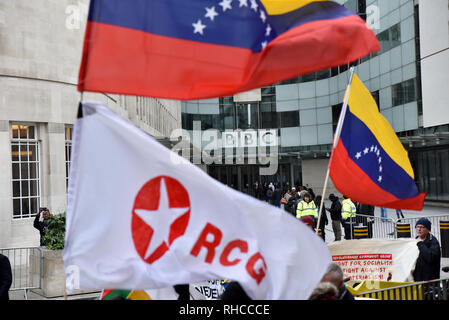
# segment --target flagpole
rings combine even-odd
[[[354,65],[350,69],[350,74],[348,83],[341,112],[339,118],[336,129],[335,133],[332,147],[331,154],[328,166],[324,183],[322,195],[320,204],[319,211],[318,219],[316,229],[316,234],[318,234],[322,213],[325,196],[329,177],[330,173],[330,168],[333,156],[333,153],[336,146],[340,137],[342,127],[347,108],[351,84],[354,72]]]

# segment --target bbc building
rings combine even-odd
[[[449,0],[350,0],[338,2],[360,15],[377,36],[381,47],[380,51],[331,69],[322,70],[245,93],[221,98],[182,102],[182,127],[193,136],[194,126],[200,123],[202,132],[215,127],[223,134],[230,132],[236,136],[238,132],[274,130],[278,137],[277,150],[277,171],[268,175],[260,175],[260,167],[268,166],[253,159],[247,147],[243,152],[234,147],[234,151],[229,153],[229,146],[224,146],[221,160],[205,165],[208,174],[231,187],[251,194],[254,181],[280,183],[284,190],[297,185],[309,186],[318,194],[322,193],[323,184],[330,155],[333,138],[349,76],[349,67],[354,66],[355,72],[372,94],[383,116],[387,119],[408,152],[415,174],[416,182],[420,190],[427,193],[427,201],[449,202]],[[202,149],[212,142],[203,137]],[[328,192],[337,192],[330,181]],[[224,157],[226,153],[234,156],[233,162]],[[235,146],[242,143],[236,140]],[[239,154],[245,158],[239,160]]]

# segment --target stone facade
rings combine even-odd
[[[0,247],[18,247],[39,245],[39,232],[33,228],[33,218],[14,219],[13,215],[12,152],[11,147],[12,133],[12,125],[22,124],[35,126],[39,149],[39,175],[40,197],[38,205],[48,207],[52,213],[64,212],[66,208],[66,178],[65,129],[73,126],[81,94],[76,90],[88,4],[88,0],[16,0],[0,2],[0,180]],[[103,102],[120,115],[155,137],[169,137],[172,130],[181,127],[181,106],[179,101],[107,94],[84,93],[83,99]]]

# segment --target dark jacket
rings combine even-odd
[[[38,229],[40,233],[40,246],[43,246],[43,238],[45,235],[46,231],[46,227],[48,227],[49,222],[47,222],[44,220],[43,222],[39,221],[39,219],[40,215],[36,215],[35,219],[33,224],[34,228]]]
[[[12,272],[10,263],[8,257],[4,256],[5,255],[0,254],[0,301],[5,300],[9,300],[9,297],[8,292],[11,286],[12,282]]]
[[[374,216],[374,210],[375,210],[374,206],[370,205],[366,205],[366,204],[359,203],[357,209],[357,213],[360,214],[370,216]]]
[[[417,243],[419,251],[419,255],[417,259],[415,269],[413,275],[414,281],[422,281],[438,279],[440,278],[441,254],[440,245],[437,239],[433,235],[429,233],[425,240]]]
[[[289,199],[287,203],[287,204],[284,205],[284,210],[292,214],[296,217],[296,211],[294,215],[293,212],[293,208],[295,204],[296,200],[295,196],[293,194]]]
[[[341,289],[340,287],[339,300],[355,300],[354,296],[351,293],[346,287],[345,284]]]
[[[332,201],[332,204],[329,211],[330,211],[331,219],[334,220],[338,220],[338,222],[341,218],[341,210],[342,206],[340,200],[339,202],[338,197],[336,200]]]

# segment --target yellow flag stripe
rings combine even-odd
[[[354,72],[350,90],[348,105],[351,113],[361,120],[369,129],[373,134],[386,153],[414,180],[414,174],[408,157],[408,153],[405,149],[394,131],[387,120],[382,115],[379,111],[376,103],[371,94]]]
[[[277,15],[284,14],[291,11],[295,10],[308,4],[313,2],[317,2],[328,1],[326,0],[261,0],[266,10],[269,15]]]

